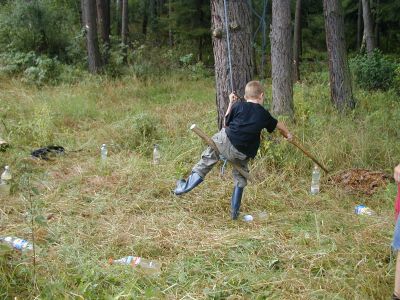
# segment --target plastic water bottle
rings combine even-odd
[[[1,184],[10,184],[10,182],[12,178],[11,172],[9,166],[5,166],[4,172],[1,175]]]
[[[156,144],[154,144],[153,155],[153,163],[154,165],[158,165],[160,162],[160,155],[159,146]]]
[[[364,205],[357,205],[355,208],[355,214],[360,215],[367,215],[372,216],[376,214],[375,212],[368,207]]]
[[[9,236],[7,237],[0,237],[0,243],[2,243],[6,244],[10,247],[16,250],[23,251],[28,251],[33,250],[33,245],[29,242],[23,239],[15,237],[11,237]]]
[[[261,211],[263,212],[258,212],[255,216],[248,214],[244,215],[242,219],[242,220],[246,222],[259,221],[265,221],[268,217],[268,213],[265,211]]]
[[[161,266],[159,262],[142,258],[143,257],[127,256],[122,258],[114,260],[115,259],[110,258],[109,261],[110,264],[127,265],[129,265],[133,267],[137,267],[141,268],[148,273],[160,273],[161,271]]]
[[[320,189],[320,170],[318,166],[316,165],[315,165],[312,172],[311,192],[312,195],[315,195],[319,193]]]
[[[254,217],[251,215],[244,215],[243,217],[243,221],[248,222],[250,222],[254,220]]]
[[[107,158],[108,152],[106,144],[102,144],[101,151],[101,156],[102,160],[106,160]]]
[[[6,195],[7,195],[10,193],[10,189],[11,185],[12,175],[9,166],[5,166],[5,168],[3,172],[0,177],[0,190],[1,194]]]

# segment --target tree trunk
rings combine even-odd
[[[172,13],[171,2],[173,0],[168,0],[168,43],[170,48],[174,47],[173,46],[173,35],[171,25],[171,17]]]
[[[96,0],[97,8],[98,26],[99,30],[99,34],[104,44],[109,44],[110,40],[110,1],[108,0]]]
[[[357,49],[361,49],[362,33],[362,0],[359,0],[358,8],[357,21],[357,43],[356,47]]]
[[[203,4],[203,0],[197,0],[196,3],[196,9],[199,16],[199,24],[201,24],[202,25],[204,21],[204,17],[202,9]],[[203,36],[199,36],[198,39],[198,52],[197,59],[198,61],[202,61],[203,57],[203,44],[204,46]]]
[[[121,27],[122,9],[122,0],[116,0],[115,14],[116,18],[116,36],[120,36],[121,34]]]
[[[297,0],[296,5],[295,20],[294,29],[293,50],[293,81],[295,82],[300,81],[300,73],[299,69],[300,61],[301,35],[302,31],[301,22],[301,9],[302,5],[301,0]]]
[[[108,62],[108,58],[110,39],[110,0],[96,0],[97,8],[97,14],[98,22],[99,34],[101,38],[104,48],[104,63],[107,64]]]
[[[128,35],[128,0],[122,0],[122,16],[121,39],[122,43],[124,46],[123,52],[124,54],[124,61],[127,62],[127,55]]]
[[[366,49],[368,54],[371,54],[372,52],[375,48],[375,43],[373,29],[373,24],[371,14],[370,5],[369,0],[362,0],[363,12],[364,29],[364,33],[366,40]]]
[[[100,71],[101,67],[101,58],[98,43],[96,14],[97,16],[96,7],[96,0],[81,0],[85,2],[84,3],[85,29],[86,29],[87,45],[88,59],[89,71],[92,73],[96,73]]]
[[[292,34],[291,19],[290,0],[272,0],[272,28],[270,37],[271,39],[271,53],[272,75],[272,103],[271,112],[280,115],[286,115],[293,117],[294,112],[293,105],[293,92],[292,69]]]
[[[228,96],[235,89],[239,95],[243,95],[246,83],[252,79],[253,64],[251,38],[251,11],[246,1],[238,0],[227,1],[227,17],[229,29],[232,67],[232,76],[233,86],[231,86],[230,79],[230,73],[228,60],[227,41],[224,13],[224,0],[211,0],[211,18],[213,33],[214,31],[212,42],[215,61],[216,95],[216,101],[218,116],[218,127],[222,129],[224,116],[229,103]],[[215,34],[217,32],[222,34]]]
[[[329,62],[330,83],[331,95],[331,100],[334,105],[340,112],[344,112],[355,107],[355,101],[353,97],[352,90],[350,72],[347,59],[344,30],[344,20],[340,0],[324,0],[324,12],[326,35],[326,40]]]
[[[85,5],[84,0],[81,0],[80,5],[80,12],[81,22],[82,28],[85,28],[86,21],[84,20],[86,20],[85,13]]]
[[[380,35],[379,31],[380,15],[380,2],[381,1],[377,0],[375,10],[375,23],[374,21],[375,26],[374,27],[375,47],[379,48],[380,46]]]
[[[147,33],[148,21],[148,12],[149,8],[148,6],[148,2],[149,1],[145,0],[144,4],[143,13],[142,29],[142,33],[146,38]]]

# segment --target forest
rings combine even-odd
[[[393,175],[393,170],[400,162],[400,1],[377,0],[0,0],[0,299],[388,299],[397,293],[395,281],[400,280],[400,269],[396,272],[397,254],[391,246],[400,205],[400,179]],[[246,83],[256,80],[264,92],[257,102],[277,121],[276,130],[261,131],[255,158],[247,155],[245,163],[226,156],[214,134],[226,131],[230,141],[232,110],[251,101]],[[207,176],[193,177],[207,149],[216,157]],[[244,177],[247,185],[241,186],[236,179]],[[233,91],[238,100],[231,100]]]

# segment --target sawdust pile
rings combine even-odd
[[[392,179],[388,174],[378,171],[374,171],[363,169],[350,169],[339,173],[332,176],[329,180],[331,184],[339,185],[349,192],[362,193],[368,195],[372,195],[378,189],[381,187],[385,187],[388,182]]]

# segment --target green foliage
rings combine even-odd
[[[29,67],[24,71],[24,75],[25,79],[28,83],[33,83],[37,85],[41,85],[45,83],[56,83],[58,78],[60,74],[60,63],[55,59],[51,59],[44,56],[36,58],[34,66]]]
[[[56,84],[60,82],[67,83],[73,83],[79,80],[82,76],[82,71],[76,67],[62,64],[55,58],[50,58],[45,55],[37,55],[32,51],[27,53],[10,51],[11,52],[5,52],[0,54],[0,76],[21,76],[22,81],[26,83],[41,86],[45,84]]]
[[[76,27],[75,19],[75,15],[67,5],[65,1],[39,0],[26,1],[24,0],[17,0],[15,1],[9,1],[2,5],[0,11],[0,46],[4,49],[11,49],[22,52],[28,52],[32,51],[45,54],[56,55],[61,59],[66,56],[65,48],[69,45],[72,35],[71,28]]]
[[[395,75],[393,81],[393,86],[396,92],[400,95],[400,64],[399,64],[395,71]]]
[[[378,50],[374,50],[374,52],[370,55],[366,54],[362,55],[358,55],[350,60],[350,65],[353,72],[355,76],[356,81],[361,88],[368,90],[379,90],[377,89],[386,90],[391,87],[394,77],[394,72],[396,68],[396,64],[391,61],[386,57]]]
[[[160,131],[158,127],[159,121],[154,115],[143,112],[137,114],[132,117],[125,118],[124,120],[113,123],[106,131],[106,136],[112,136],[114,145],[118,150],[129,149],[134,149],[147,154],[152,150],[152,145],[160,136]]]
[[[33,51],[27,53],[19,52],[5,52],[0,54],[0,74],[6,75],[10,75],[19,74],[23,72],[28,68],[34,66],[36,61],[37,57]]]

